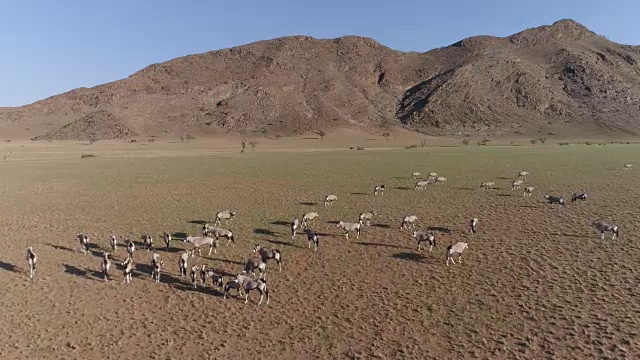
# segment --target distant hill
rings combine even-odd
[[[138,135],[151,136],[193,134],[197,136],[227,132],[263,132],[270,134],[290,135],[348,127],[375,132],[395,125],[419,132],[465,131],[475,130],[519,134],[549,132],[569,134],[578,131],[590,134],[640,134],[640,47],[614,43],[571,20],[561,20],[552,25],[529,29],[505,38],[482,36],[465,39],[449,46],[422,53],[394,51],[368,38],[350,36],[322,41],[306,36],[285,37],[207,53],[187,56],[149,66],[125,79],[90,88],[80,88],[18,108],[0,108],[0,130],[31,128],[25,136],[47,139],[117,138]]]

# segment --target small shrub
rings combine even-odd
[[[356,150],[365,150],[365,148],[363,147],[357,147]]]
[[[533,146],[534,145],[537,143],[537,140],[535,139],[531,139],[530,142]]]
[[[462,144],[466,146],[470,144],[470,141],[467,139],[463,139],[462,142]]]
[[[92,154],[82,154],[81,157],[82,159],[87,158],[93,158],[97,157],[96,155]]]
[[[9,140],[5,140],[5,142],[9,143],[13,140],[7,139]]]
[[[187,140],[195,140],[195,137],[189,134],[187,134],[186,137]]]
[[[321,130],[314,133],[317,134],[322,139],[326,136],[326,132],[325,132]]]
[[[356,148],[352,146],[348,148],[350,149],[351,150],[355,149]]]
[[[413,149],[418,147],[418,146],[414,144],[412,145],[405,146],[405,149]]]
[[[422,140],[421,143],[421,147],[423,147],[423,149],[426,145],[426,140]]]
[[[148,140],[149,143],[154,143],[155,141],[155,139],[153,138],[149,139]]]
[[[244,153],[246,146],[246,142],[247,141],[243,140],[241,142],[241,153]]]
[[[478,140],[478,145],[484,146],[488,144],[490,141],[491,140],[485,138],[483,139],[479,141]]]
[[[135,143],[138,141],[136,139],[132,139],[131,138],[130,143]]]
[[[562,142],[558,144],[561,146],[565,146],[571,144],[568,142]]]
[[[382,135],[384,138],[388,140],[390,136],[390,133],[388,132],[384,132]]]
[[[250,144],[249,145],[251,146],[253,152],[254,151],[255,151],[256,146],[260,143],[257,141],[252,141],[248,143]]]
[[[588,141],[584,143],[587,145],[592,145],[592,143]]]
[[[547,139],[544,137],[542,137],[537,140],[540,142],[543,146],[544,144],[545,143]]]

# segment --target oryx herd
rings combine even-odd
[[[189,268],[189,260],[197,255],[202,257],[202,248],[208,248],[208,256],[218,251],[220,237],[226,239],[226,246],[236,246],[236,234],[230,229],[221,227],[223,219],[226,226],[236,218],[236,212],[228,211],[216,212],[214,226],[204,223],[199,234],[187,235],[180,238],[189,248],[180,253],[177,267],[181,278],[186,279],[188,273],[191,286],[197,287],[197,280],[200,279],[200,285],[204,287],[210,277],[212,286],[220,290],[223,298],[227,299],[233,289],[240,296],[244,296],[244,303],[248,302],[250,293],[255,291],[260,294],[259,306],[265,297],[267,305],[270,299],[269,286],[266,280],[267,263],[277,263],[278,271],[282,271],[283,255],[279,249],[266,247],[260,244],[254,244],[249,258],[242,262],[243,269],[226,281],[224,275],[204,264],[194,264]],[[167,273],[164,260],[160,259],[159,249],[154,246],[154,235],[146,233],[140,236],[141,243],[135,244],[128,235],[123,237],[123,243],[127,256],[121,261],[113,261],[123,272],[123,283],[131,284],[134,267],[134,259],[141,255],[135,255],[137,247],[151,254],[150,266],[150,276],[154,282],[161,283],[161,273]],[[316,221],[319,217],[318,211],[303,213],[300,218],[296,217],[290,222],[291,240],[294,242],[299,232],[305,233],[308,243],[308,248],[319,249],[320,233],[316,231]],[[423,243],[428,245],[431,253],[437,244],[435,231],[415,229],[418,217],[414,215],[401,216],[400,230],[411,230],[411,238],[417,242],[417,250],[421,251]],[[362,232],[378,214],[375,210],[361,212],[355,222],[339,221],[332,222],[339,228],[346,239],[353,233],[359,239]],[[106,247],[110,250],[102,252],[99,267],[105,282],[109,282],[113,256],[118,251],[118,235],[109,235]],[[461,263],[461,257],[464,250],[468,248],[469,243],[459,241],[446,246],[445,265],[456,264],[454,257]],[[417,180],[414,189],[426,189],[430,184],[443,184],[447,179],[434,172],[429,173],[429,179],[420,179],[420,172],[413,172],[410,177]],[[600,239],[604,239],[606,233],[611,233],[614,241],[619,235],[619,226],[603,220],[595,220],[590,223],[600,233]],[[36,273],[37,256],[32,246],[28,246],[26,256],[29,268],[29,277],[33,278]],[[83,254],[91,253],[91,239],[87,234],[78,233],[75,238]],[[512,191],[518,190],[527,182],[528,171],[520,171],[516,180],[510,184]],[[551,205],[567,206],[563,196],[545,194],[542,199]],[[468,223],[470,238],[474,239],[477,233],[480,220],[474,216]],[[177,235],[164,230],[162,235],[166,251],[170,250],[172,241],[177,239]],[[571,203],[587,201],[588,195],[584,192],[577,192],[571,195]],[[339,202],[337,196],[332,194],[324,197],[324,207],[330,207]],[[373,196],[383,196],[388,185],[374,185]],[[480,184],[480,189],[487,190],[494,189],[495,181],[485,181]],[[526,186],[523,195],[530,198],[534,190],[534,186]],[[624,169],[631,169],[631,164],[626,164]]]

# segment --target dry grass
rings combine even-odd
[[[62,359],[117,358],[126,353],[130,358],[247,358],[261,351],[265,358],[291,359],[324,358],[564,358],[633,358],[639,355],[640,304],[637,297],[640,222],[637,217],[640,196],[638,172],[620,170],[624,163],[637,163],[638,146],[484,147],[368,151],[266,152],[203,154],[187,150],[176,156],[164,151],[146,152],[144,157],[110,157],[98,147],[90,149],[99,156],[87,162],[61,145],[55,157],[31,156],[29,150],[0,163],[1,222],[6,236],[0,258],[1,305],[0,354],[2,358]],[[215,256],[194,259],[227,274],[239,273],[255,242],[278,248],[283,252],[283,272],[267,269],[272,296],[270,305],[256,307],[257,293],[247,305],[234,298],[223,300],[215,289],[193,290],[178,274],[178,256],[185,243],[175,241],[172,251],[158,250],[166,263],[160,285],[153,283],[147,270],[151,254],[139,250],[132,285],[123,285],[121,272],[114,266],[112,283],[103,283],[99,271],[100,256],[112,233],[138,238],[143,233],[154,234],[160,247],[162,231],[194,233],[218,211],[228,209],[238,212],[230,227],[237,233],[236,247],[221,247]],[[408,232],[398,230],[402,215],[418,214],[420,227],[441,226],[452,230],[451,235],[440,235],[434,253],[418,252]],[[323,233],[318,253],[309,250],[302,235],[291,243],[287,224],[293,217],[314,209],[319,210],[318,231]],[[355,221],[360,212],[373,209],[380,213],[359,239],[346,241],[332,222],[340,220]],[[545,192],[568,195],[575,191],[588,191],[590,201],[558,210],[539,201]],[[602,216],[621,226],[622,238],[615,242],[601,241],[587,223]],[[437,172],[449,181],[416,193],[409,177],[412,171]],[[445,245],[457,241],[470,241],[461,265],[444,266]],[[510,190],[510,183],[521,169],[531,173],[524,185],[534,185],[537,191],[530,199]],[[23,251],[32,244],[40,260],[37,277],[30,283]],[[78,253],[75,233],[86,232],[95,246],[90,256]],[[469,218],[480,217],[479,234],[470,240],[466,225]],[[330,192],[339,196],[333,208],[322,208],[322,198]],[[478,191],[479,182],[494,180],[497,190]],[[387,183],[385,196],[372,196],[373,185]],[[114,258],[123,259],[124,249],[119,249]]]

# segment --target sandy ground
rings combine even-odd
[[[6,243],[0,255],[1,311],[0,359],[177,358],[362,359],[491,359],[514,358],[538,359],[635,358],[640,356],[638,288],[640,173],[620,170],[625,162],[640,164],[637,145],[434,148],[365,151],[327,150],[345,146],[338,141],[299,153],[275,146],[240,154],[230,141],[224,145],[197,141],[183,144],[157,142],[149,145],[100,142],[89,146],[70,143],[3,143],[10,156],[0,163],[0,218]],[[224,300],[219,291],[210,287],[193,289],[178,273],[178,254],[189,246],[178,240],[168,250],[158,249],[165,266],[160,285],[151,281],[149,271],[150,252],[137,251],[133,283],[124,285],[119,265],[112,268],[113,281],[104,283],[99,272],[100,258],[111,234],[139,239],[141,233],[196,233],[202,221],[211,221],[216,210],[235,210],[239,215],[229,226],[237,235],[236,247],[221,246],[216,254],[190,259],[191,264],[206,264],[227,277],[240,271],[256,242],[283,251],[283,271],[269,263],[267,278],[271,293],[270,305],[257,306],[257,293],[245,304],[234,297]],[[433,252],[418,251],[408,232],[398,230],[402,215],[417,214],[420,228],[445,227],[452,233],[437,235],[438,245]],[[303,235],[291,241],[287,226],[293,217],[315,209],[321,214],[316,229],[322,234],[319,252],[310,251]],[[354,221],[360,212],[373,209],[380,213],[358,239],[344,240],[335,225],[337,220]],[[569,204],[562,210],[540,202],[544,192],[567,195],[584,190],[591,196],[585,204]],[[447,183],[414,192],[409,173],[436,171],[449,179]],[[621,226],[621,239],[600,241],[588,222],[603,217]],[[523,168],[531,173],[526,184],[537,187],[531,199],[509,189],[510,180]],[[462,264],[444,266],[446,244],[469,241]],[[29,281],[24,253],[31,244],[39,257],[38,275]],[[81,254],[74,238],[78,231],[91,237],[91,254]],[[479,234],[472,240],[467,229],[468,218],[480,217]],[[331,209],[322,207],[322,196],[334,192],[339,199]],[[496,180],[496,190],[479,191],[479,182]],[[372,196],[373,185],[387,183],[386,195]],[[81,153],[94,153],[98,158],[80,159]],[[125,258],[122,247],[113,256],[118,260]]]

